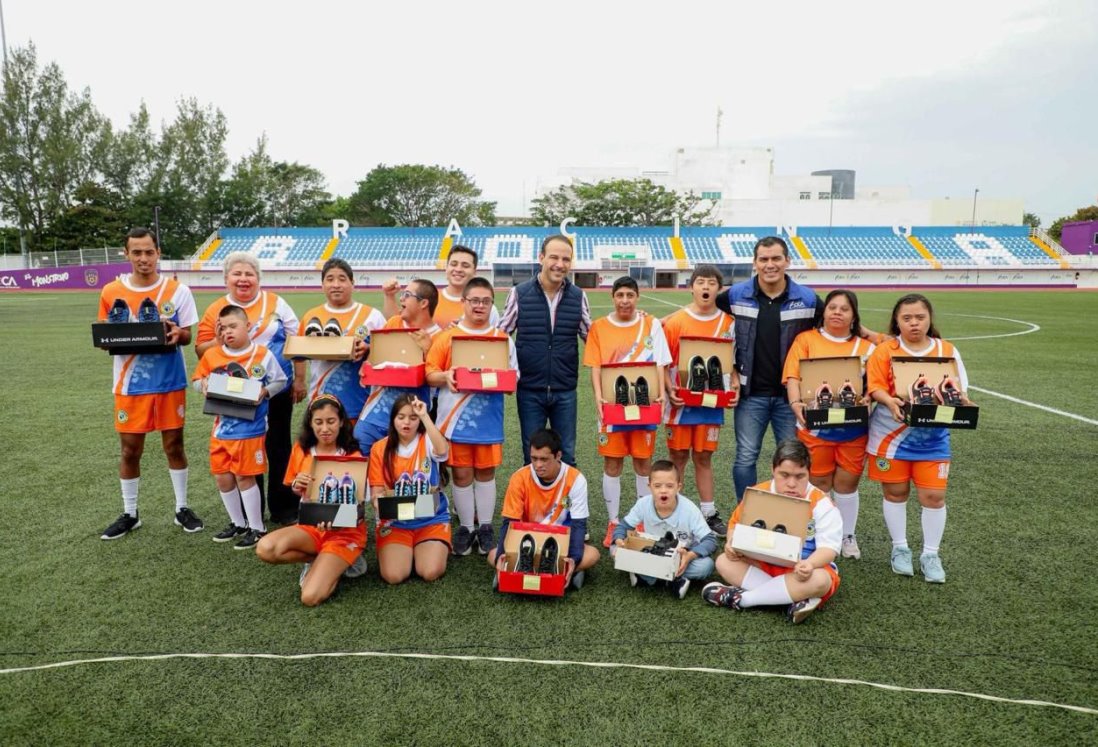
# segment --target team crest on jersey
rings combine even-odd
[[[889,459],[883,457],[879,457],[876,461],[876,465],[878,470],[882,472],[886,472],[890,470],[891,464]]]
[[[369,330],[365,325],[361,325],[355,329],[355,336],[361,339],[366,339],[369,335]]]
[[[598,444],[601,446],[605,446],[609,443],[608,435],[603,432],[598,433]]]
[[[815,524],[814,519],[810,519],[807,526],[806,539],[814,538],[815,534]]]
[[[566,495],[562,501],[562,507],[566,510],[570,508],[571,504],[571,500],[570,496]]]
[[[265,376],[266,372],[265,367],[261,364],[257,363],[252,366],[250,370],[251,377],[257,379],[261,379]]]
[[[163,316],[172,316],[175,312],[175,308],[174,304],[170,301],[166,301],[160,306],[160,311]]]
[[[128,413],[124,410],[118,410],[117,414],[117,418],[118,422],[123,424],[128,421]]]
[[[645,348],[650,350],[654,347],[654,343],[652,335],[648,335],[644,340],[643,344]]]
[[[721,336],[723,338],[727,339],[731,339],[733,335],[732,330],[730,329],[725,331],[724,331]]]

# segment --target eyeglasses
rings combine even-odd
[[[422,301],[427,299],[407,289],[402,291],[400,295],[401,299],[412,297]]]
[[[479,298],[471,298],[467,297],[462,300],[475,307],[480,306],[491,306],[493,303],[493,299],[489,297]]]

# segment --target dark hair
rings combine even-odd
[[[777,468],[783,461],[790,461],[807,469],[811,469],[811,456],[807,447],[799,440],[794,439],[782,441],[777,445],[772,461],[772,467]]]
[[[463,290],[463,299],[466,297],[470,289],[480,288],[490,291],[494,300],[494,289],[490,281],[485,278],[477,276],[469,280]]]
[[[323,265],[321,271],[321,280],[333,269],[338,269],[344,271],[352,282],[354,281],[354,274],[352,269],[348,262],[340,258],[334,257],[327,260]]]
[[[415,283],[419,292],[417,294],[423,300],[427,301],[429,314],[433,316],[438,305],[439,297],[437,287],[432,281],[421,278],[414,278],[411,282]]]
[[[640,294],[639,287],[635,279],[629,276],[621,276],[615,280],[612,286],[612,295],[616,293],[619,289],[626,288],[631,290],[638,295]]]
[[[925,305],[930,315],[930,325],[927,333],[929,337],[941,338],[941,335],[936,328],[934,322],[934,314],[932,305],[928,298],[921,294],[917,293],[911,293],[901,297],[894,306],[891,317],[889,329],[890,334],[899,339],[901,335],[897,319],[900,308],[904,305],[917,303],[921,303]]]
[[[539,256],[544,256],[548,245],[555,241],[562,241],[566,243],[575,251],[575,246],[571,238],[563,234],[554,234],[545,238],[541,244],[539,252]]]
[[[400,439],[395,427],[395,418],[403,407],[412,405],[413,401],[417,399],[416,395],[412,393],[405,393],[398,396],[390,409],[388,433],[383,454],[383,478],[387,487],[393,486],[396,479],[393,473],[392,463],[400,444]],[[445,467],[439,464],[440,487],[445,487],[449,481],[449,474]],[[417,432],[421,434],[425,433],[426,428],[421,418]]]
[[[681,475],[679,472],[678,468],[672,461],[665,459],[660,459],[653,462],[650,467],[649,475],[656,472],[666,472],[670,471],[675,473],[677,481],[681,481]]]
[[[723,275],[715,265],[709,264],[701,264],[696,266],[691,275],[688,284],[692,286],[696,279],[703,278],[711,278],[717,281],[719,287],[723,287],[724,281]]]
[[[472,258],[474,269],[478,266],[478,255],[472,248],[463,245],[457,244],[452,246],[447,256],[447,261],[454,256],[455,253],[464,253],[469,254]]]
[[[851,307],[853,313],[853,317],[851,323],[850,333],[855,336],[859,335],[861,325],[859,309],[857,297],[853,291],[846,289],[835,289],[828,293],[824,300],[821,311],[825,311],[829,303],[837,296],[844,296]],[[822,312],[816,328],[822,328],[825,326]]]
[[[307,406],[302,425],[302,429],[298,437],[298,443],[304,451],[317,445],[318,441],[311,425],[312,418],[317,411],[324,407],[335,407],[340,421],[340,427],[336,437],[336,445],[347,453],[358,450],[358,444],[353,435],[351,422],[342,403],[334,394],[320,394]]]
[[[160,247],[160,244],[155,233],[144,227],[132,227],[126,234],[124,243],[124,247],[128,249],[129,239],[138,239],[147,237],[151,237],[155,246],[159,251]]]
[[[560,436],[553,430],[548,428],[538,429],[531,437],[530,442],[530,450],[537,449],[549,448],[554,455],[562,452],[562,444]]]
[[[231,316],[235,316],[244,320],[245,324],[249,322],[247,312],[242,307],[232,304],[228,304],[222,308],[218,314],[218,319],[222,319]]]
[[[775,236],[768,236],[762,238],[757,241],[753,248],[753,260],[757,260],[758,249],[764,247],[780,246],[786,259],[790,259],[790,255],[787,243],[782,238]]]

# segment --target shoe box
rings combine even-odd
[[[394,493],[380,493],[376,495],[377,505],[377,518],[383,520],[410,521],[416,519],[433,517],[437,514],[440,501],[440,496],[438,488],[434,488],[425,493],[406,495],[401,495]]]
[[[312,481],[308,492],[299,503],[298,520],[300,524],[314,525],[329,521],[336,528],[354,527],[362,517],[367,486],[368,458],[359,456],[314,456],[311,473]]]
[[[731,547],[749,558],[784,567],[793,567],[800,558],[811,515],[811,504],[807,498],[796,498],[755,488],[747,488],[744,493],[738,523],[733,527]],[[774,531],[778,527],[782,527],[785,531]]]
[[[124,355],[172,352],[178,348],[167,344],[167,327],[164,321],[150,321],[148,322],[126,322],[122,323],[96,322],[91,324],[93,345],[98,348],[106,349],[112,355]]]
[[[806,405],[814,405],[817,392],[821,384],[827,383],[833,396],[833,404],[830,408],[806,407],[804,414],[807,427],[811,429],[868,424],[869,412],[868,405],[859,404],[852,407],[840,407],[839,402],[839,391],[848,380],[860,402],[864,394],[861,357],[855,356],[847,357],[811,358],[802,360],[800,364],[801,396]]]
[[[934,387],[946,376],[952,377],[956,382],[958,374],[956,362],[953,358],[929,357],[893,357],[892,370],[898,397],[904,400],[905,423],[911,427],[932,427],[958,429],[976,429],[979,416],[979,408],[974,405],[963,405],[949,406],[936,399],[933,404],[911,404],[910,399],[910,388],[919,377],[926,376],[929,386]]]
[[[358,338],[353,336],[313,336],[295,335],[287,338],[284,348],[284,354],[287,358],[317,360],[340,361],[353,359],[353,350],[355,342]]]
[[[656,545],[658,538],[650,535],[629,530],[623,546],[617,546],[614,552],[614,566],[616,570],[649,576],[667,581],[673,580],[676,576],[681,560],[679,553],[673,552],[669,555],[652,554],[651,549]]]
[[[558,597],[564,597],[568,569],[572,564],[567,556],[570,536],[570,528],[558,525],[550,525],[525,522],[510,522],[504,541],[504,559],[498,571],[498,591],[505,593]],[[534,539],[533,573],[526,573],[517,571],[521,543],[526,535]],[[556,541],[558,549],[554,571],[550,573],[538,573],[545,541],[551,538]]]
[[[676,394],[687,406],[715,408],[727,408],[734,407],[738,398],[738,391],[731,389],[731,377],[737,375],[734,370],[734,341],[730,338],[716,338],[700,336],[682,336],[679,341],[678,372],[679,379]],[[699,357],[707,368],[704,388],[699,391],[691,386],[691,362]],[[708,379],[708,366],[711,358],[716,358],[720,365],[722,384],[720,389],[710,389]]]
[[[204,415],[223,415],[253,421],[262,395],[263,384],[258,379],[236,377],[221,373],[211,373],[207,380],[207,390],[203,410]]]
[[[361,383],[365,386],[381,386],[416,387],[423,386],[426,380],[424,353],[412,334],[417,329],[385,328],[372,331],[368,358],[361,368]]]
[[[601,365],[601,379],[603,399],[611,403],[601,405],[603,425],[659,425],[662,419],[662,406],[658,404],[640,405],[636,403],[636,383],[643,378],[647,386],[649,403],[658,395],[658,378],[660,374],[657,364],[649,362],[625,362]],[[628,404],[618,404],[617,392],[620,379],[625,382]]]
[[[517,371],[510,368],[510,338],[506,337],[479,335],[456,335],[452,339],[451,361],[455,374],[456,387],[460,391],[514,393],[517,387]]]

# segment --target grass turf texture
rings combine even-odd
[[[97,536],[120,512],[116,438],[111,423],[110,362],[88,339],[94,294],[0,296],[0,375],[7,384],[0,430],[3,506],[0,602],[0,668],[113,655],[188,652],[264,652],[389,651],[696,666],[865,680],[919,688],[931,687],[1098,707],[1098,651],[1093,620],[1098,609],[1088,534],[1097,525],[1095,426],[974,392],[982,411],[979,431],[955,433],[944,561],[950,580],[942,587],[891,575],[878,485],[863,479],[859,533],[864,559],[840,562],[843,584],[835,599],[801,626],[791,627],[774,611],[727,612],[704,605],[695,588],[681,603],[664,592],[633,590],[605,556],[582,590],[559,602],[492,595],[489,570],[479,556],[451,560],[447,576],[431,586],[415,581],[393,588],[378,580],[372,545],[369,576],[345,583],[329,603],[309,610],[298,603],[298,566],[271,567],[209,539],[227,521],[207,466],[209,423],[194,392],[188,397],[187,449],[191,462],[190,501],[208,530],[187,536],[172,523],[171,487],[156,436],[146,443],[140,505],[144,527],[122,540],[104,543]],[[951,696],[886,692],[864,687],[710,674],[538,666],[512,663],[343,658],[301,661],[189,660],[111,663],[0,676],[0,742],[7,744],[80,743],[393,743],[448,744],[601,742],[606,743],[1052,743],[1092,741],[1098,736],[1098,716]],[[948,339],[1019,332],[1019,324],[964,315],[1008,317],[1040,324],[1039,333],[959,342],[973,385],[1096,418],[1094,319],[1098,319],[1098,294],[1022,292],[933,293],[939,327]],[[600,540],[605,523],[587,372],[580,386],[579,461],[591,484],[592,537]],[[729,425],[717,455],[718,506],[728,516],[734,435]],[[865,323],[883,330],[896,293],[860,293]],[[508,403],[506,461],[497,479],[501,490],[521,459],[514,406]],[[642,307],[661,316],[689,298],[682,292],[642,296]],[[914,500],[909,507],[909,537],[917,554],[921,535]],[[286,293],[299,312],[318,301],[318,293]],[[609,312],[609,293],[589,293],[596,316]],[[632,480],[623,478],[623,512],[632,504]],[[201,311],[217,294],[199,293]]]

